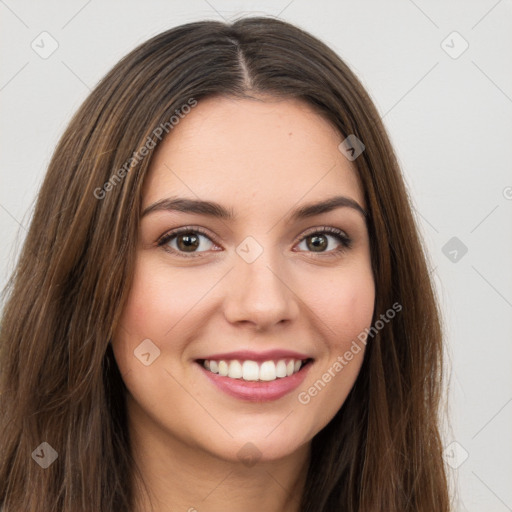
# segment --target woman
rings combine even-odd
[[[438,422],[441,383],[442,341],[438,311],[424,255],[396,158],[376,109],[357,78],[329,47],[292,25],[270,18],[245,18],[230,25],[211,21],[186,24],[154,37],[122,59],[89,96],[70,123],[51,160],[17,269],[11,280],[1,331],[1,381],[0,500],[4,511],[241,511],[446,511],[450,509]]]

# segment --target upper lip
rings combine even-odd
[[[262,361],[286,359],[296,359],[300,360],[311,359],[311,357],[306,354],[288,350],[280,349],[267,350],[269,351],[257,352],[248,350],[244,350],[220,353],[198,358],[200,360],[243,360]]]

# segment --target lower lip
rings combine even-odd
[[[241,400],[262,402],[276,400],[286,395],[296,389],[304,380],[312,363],[311,361],[296,373],[288,377],[279,378],[273,381],[245,381],[241,379],[234,379],[216,374],[204,368],[201,364],[197,363],[200,368],[209,380],[222,391],[229,395]]]

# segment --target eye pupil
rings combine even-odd
[[[308,243],[308,248],[312,249],[318,252],[317,250],[319,249],[321,250],[326,248],[328,244],[327,243],[326,237],[323,235],[314,235],[307,238],[312,241],[310,242],[312,243]]]
[[[180,250],[183,250],[189,252],[193,252],[189,249],[195,250],[199,245],[199,236],[192,234],[188,233],[186,234],[182,234],[177,237],[177,244]]]

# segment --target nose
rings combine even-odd
[[[258,330],[266,330],[278,324],[289,323],[298,317],[299,311],[298,298],[294,292],[290,278],[284,270],[283,262],[278,261],[277,257],[272,255],[270,249],[265,249],[261,255],[254,261],[249,263],[242,258],[237,256],[234,269],[229,273],[229,282],[226,283],[227,291],[224,303],[224,313],[226,318],[230,323],[251,325]]]

